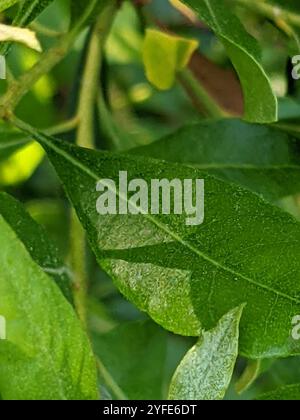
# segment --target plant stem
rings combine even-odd
[[[102,362],[98,359],[97,360],[97,364],[100,374],[103,378],[104,381],[108,387],[113,393],[118,400],[128,400],[128,398],[124,393],[122,390],[115,381],[109,372],[105,367]]]
[[[108,6],[104,8],[95,25],[92,33],[88,49],[86,63],[82,81],[77,114],[79,121],[76,138],[76,144],[79,146],[94,149],[94,111],[100,78],[100,74],[102,62],[102,55],[107,35],[111,27],[117,4],[117,1],[112,1]],[[71,235],[70,256],[71,264],[74,274],[74,300],[76,309],[83,324],[86,326],[86,306],[88,283],[88,275],[86,267],[86,235],[73,209],[71,217]]]
[[[53,38],[57,38],[62,36],[64,34],[61,32],[57,32],[59,31],[54,30],[43,25],[38,22],[34,21],[36,22],[32,22],[29,27],[34,31],[38,33],[47,37]]]
[[[300,15],[294,13],[277,6],[270,4],[266,2],[255,0],[232,0],[236,3],[253,11],[265,16],[270,19],[276,22],[282,20],[290,24],[295,26],[300,27]]]
[[[112,1],[110,5],[105,8],[99,17],[95,25],[92,33],[88,50],[87,59],[82,81],[78,110],[78,115],[80,119],[77,136],[77,144],[80,146],[90,148],[94,148],[93,130],[94,110],[98,89],[102,64],[102,55],[107,35],[111,25],[116,7],[116,2]]]
[[[223,118],[229,116],[217,103],[208,93],[205,89],[195,77],[191,70],[185,69],[178,75],[179,79],[188,90],[188,91],[192,93],[193,98],[197,101],[198,105],[205,110],[207,116],[214,118]]]
[[[78,126],[79,121],[78,117],[74,117],[74,118],[67,120],[55,126],[53,126],[43,131],[48,135],[54,135],[66,133],[70,132]]]
[[[45,52],[37,63],[26,73],[22,75],[19,79],[11,81],[8,85],[7,92],[0,99],[0,119],[9,119],[9,117],[21,100],[43,75],[47,73],[61,61],[71,48],[81,30],[93,12],[97,0],[94,0],[86,9],[78,23],[72,28],[72,30],[60,39],[55,46]]]

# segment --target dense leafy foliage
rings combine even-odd
[[[300,83],[297,79],[299,45],[300,9],[292,1],[196,0],[119,1],[115,0],[0,0],[0,31],[1,73],[7,79],[0,82],[0,399],[34,400],[119,399],[220,400],[224,399],[299,400],[300,314]],[[141,202],[153,200],[153,191],[126,189],[118,182],[125,172],[127,180],[152,185],[152,180],[174,181],[169,210],[146,211]],[[188,185],[205,185],[201,201],[197,187],[189,189],[195,213],[203,211],[197,223],[191,223],[191,210],[184,201],[184,211],[179,211],[175,185]],[[100,193],[104,191],[114,210],[99,211]],[[167,192],[161,188],[159,198]]]

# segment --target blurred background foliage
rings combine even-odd
[[[193,58],[193,64],[198,77],[208,86],[217,86],[216,96],[219,101],[225,103],[238,114],[241,110],[241,92],[234,71],[222,45],[205,26],[189,24],[167,1],[153,0],[147,4],[143,12],[130,1],[125,1],[119,11],[108,39],[105,51],[105,64],[102,79],[103,88],[125,149],[150,143],[188,123],[203,118],[181,85],[177,84],[166,92],[158,91],[146,79],[142,58],[145,22],[152,22],[177,34],[197,39],[201,46]],[[165,333],[148,320],[148,327],[153,329],[150,336],[159,334],[160,357],[150,350],[159,346],[145,339],[145,353],[135,352],[134,341],[128,342],[114,336],[112,329],[127,322],[141,322],[147,317],[124,300],[111,281],[99,268],[91,252],[87,249],[90,276],[89,295],[89,322],[91,330],[97,337],[95,342],[101,357],[116,366],[111,349],[121,343],[117,360],[136,357],[136,375],[142,375],[145,363],[152,364],[160,371],[161,384],[154,386],[152,381],[145,385],[151,398],[161,398],[169,380],[181,358],[194,341]],[[35,143],[26,143],[15,151],[13,144],[9,156],[1,154],[0,142],[0,186],[25,203],[28,210],[37,221],[44,225],[66,259],[68,255],[69,220],[70,210],[58,180],[40,147]],[[44,76],[21,102],[17,111],[18,116],[32,125],[41,128],[52,127],[70,118],[77,106],[77,94],[89,34],[87,29],[78,39],[71,53],[50,73]],[[263,64],[269,75],[275,92],[279,98],[281,123],[288,124],[294,133],[300,132],[300,84],[291,80],[288,72],[291,54],[297,52],[295,42],[269,20],[242,8],[236,10],[249,32],[257,38],[263,50]],[[300,382],[300,362],[298,358],[270,363],[266,371],[241,398],[249,398],[282,385]],[[55,0],[31,27],[36,31],[44,49],[52,45],[59,34],[68,30],[69,16],[69,0]],[[39,54],[19,45],[14,45],[8,58],[8,65],[15,76],[20,75],[39,59]],[[299,218],[299,206],[294,198],[288,197],[280,204]],[[101,121],[95,127],[99,147],[106,149],[107,145],[101,134]],[[0,17],[1,22],[9,23],[15,12],[14,7]],[[237,368],[236,379],[245,368],[245,361],[241,360]],[[140,397],[137,388],[133,383],[130,393],[132,397]],[[240,399],[232,386],[228,399]],[[62,136],[74,142],[74,132]],[[5,91],[5,81],[0,81],[0,92]],[[104,334],[102,344],[98,346],[99,336]],[[164,358],[159,365],[154,365],[159,357]],[[140,323],[134,325],[138,331],[142,328]],[[95,115],[100,115],[99,109],[95,109]],[[104,390],[104,395],[110,396],[109,391]],[[209,75],[205,65],[209,62]],[[20,135],[19,142],[25,141]],[[128,370],[132,374],[132,365]]]

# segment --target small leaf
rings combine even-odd
[[[28,29],[21,28],[13,26],[3,25],[5,24],[0,24],[0,42],[14,42],[23,44],[30,48],[35,50],[41,53],[42,49],[41,46],[34,32]]]
[[[2,398],[6,400],[74,400],[97,399],[96,374],[95,364],[88,340],[73,309],[63,296],[57,286],[31,258],[27,250],[15,233],[1,215],[0,218],[0,230],[1,234],[0,261],[1,270],[0,283],[0,313],[6,320],[6,340],[0,340],[0,393]]]
[[[147,29],[143,49],[143,59],[147,77],[152,84],[159,89],[164,90],[170,89],[174,84],[177,73],[184,69],[188,64],[192,55],[198,47],[199,45],[198,41],[171,35],[152,29]]]
[[[71,286],[71,281],[67,267],[65,267],[59,256],[58,250],[55,246],[49,239],[44,229],[32,219],[19,202],[12,197],[5,193],[0,193],[0,214],[11,227],[25,246],[32,258],[42,269],[45,273],[52,277],[60,288],[67,299],[72,303]]]
[[[243,310],[243,307],[239,307],[226,314],[219,322],[217,326],[214,330],[204,333],[195,346],[186,355],[178,367],[171,382],[169,394],[169,399],[174,400],[222,400],[229,386],[238,354],[239,329],[239,325]]]
[[[117,385],[128,398],[132,400],[136,400],[149,399],[158,400],[163,398],[162,391],[166,353],[166,333],[152,322],[148,321],[144,322],[135,322],[122,325],[108,333],[94,336],[94,347],[97,355]]]
[[[245,103],[245,119],[251,122],[265,123],[277,121],[278,117],[278,108],[276,96],[274,94],[269,80],[261,64],[261,51],[255,39],[247,33],[243,26],[235,15],[233,15],[225,0],[183,0],[182,3],[188,6],[197,13],[197,16],[213,30],[223,43],[232,62],[238,74],[243,87]],[[174,5],[176,7],[177,0]]]
[[[272,392],[261,395],[257,400],[267,401],[269,400],[280,401],[295,401],[300,400],[300,384],[296,384],[294,385],[290,385],[283,387],[280,388]]]
[[[300,192],[300,153],[299,140],[275,128],[267,126],[250,124],[234,119],[227,119],[218,121],[204,121],[183,127],[176,132],[150,145],[131,150],[130,153],[191,165],[228,181],[236,183],[262,195],[268,200],[273,201],[279,198]]]

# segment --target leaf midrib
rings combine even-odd
[[[221,264],[199,250],[191,244],[169,229],[165,224],[161,223],[149,214],[145,214],[144,217],[173,238],[199,257],[207,261],[211,264],[224,271],[230,273],[234,278],[239,277],[245,281],[255,286],[274,294],[274,295],[295,303],[300,305],[300,299],[295,298],[266,285],[264,285],[232,269]],[[45,137],[39,134],[34,134],[37,140],[53,150],[76,167],[85,173],[97,182],[99,181],[99,176],[71,155],[58,147]],[[127,197],[123,197],[117,190],[118,197],[127,202]]]

